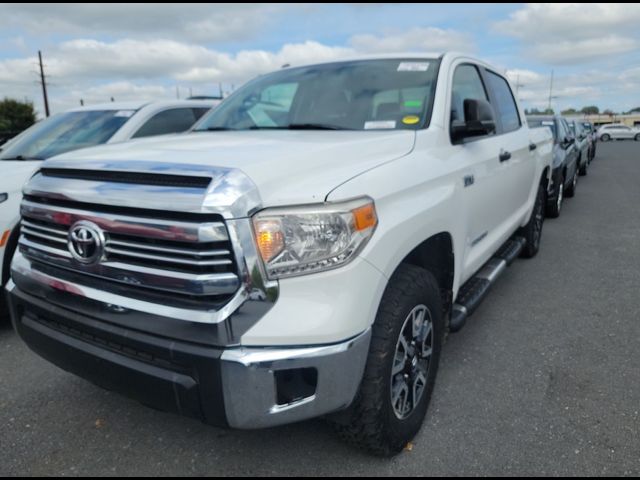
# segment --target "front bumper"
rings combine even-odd
[[[342,343],[320,346],[293,348],[218,348],[194,342],[154,335],[105,321],[99,318],[69,310],[20,290],[13,282],[9,282],[7,296],[14,328],[32,350],[58,366],[108,389],[117,391],[158,409],[197,418],[207,423],[219,426],[246,429],[269,427],[312,418],[347,408],[354,398],[362,378],[370,341],[370,329]]]

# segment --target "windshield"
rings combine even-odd
[[[582,125],[586,131],[590,132],[592,131],[592,125],[589,123],[583,123]]]
[[[395,59],[331,63],[283,70],[255,79],[237,91],[200,123],[195,130],[304,129],[338,129],[355,130],[410,129],[424,128],[428,124],[438,68],[438,60],[401,60]]]
[[[0,160],[43,160],[55,155],[69,151],[106,143],[116,132],[136,112],[132,110],[106,110],[104,111],[78,111],[59,114],[42,121],[31,128],[0,152]]]
[[[553,120],[549,120],[535,119],[528,118],[527,121],[528,125],[533,128],[538,127],[548,127],[551,131],[553,135],[554,140],[557,140],[557,131],[555,123]]]

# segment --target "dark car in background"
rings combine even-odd
[[[597,143],[597,135],[595,126],[590,122],[583,121],[581,124],[588,135],[589,143],[589,163],[595,158]]]
[[[564,118],[558,115],[552,116],[527,116],[527,122],[530,127],[544,127],[550,129],[554,137],[552,182],[548,185],[546,213],[548,217],[557,218],[560,214],[564,197],[573,197],[576,190],[579,172],[579,165],[578,161],[579,153],[576,143],[575,135]]]
[[[583,176],[587,174],[590,161],[589,153],[590,143],[588,136],[588,133],[584,128],[581,122],[576,120],[568,120],[567,122],[575,138],[575,143],[578,153],[579,175]]]

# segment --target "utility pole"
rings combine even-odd
[[[553,88],[553,80],[554,72],[552,68],[551,74],[550,87],[548,103],[548,110],[551,110],[552,90]]]
[[[516,84],[516,96],[518,99],[519,89],[520,87],[524,87],[526,85],[521,84],[519,80],[520,76],[520,74],[517,75]]]
[[[47,91],[43,65],[41,51],[38,51],[39,62],[41,82],[43,93],[45,111],[46,117],[50,116]]]

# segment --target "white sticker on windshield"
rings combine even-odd
[[[135,110],[119,110],[121,111],[117,111],[114,115],[114,117],[124,117],[128,118],[132,116],[135,112]]]
[[[550,121],[543,121],[541,124],[545,126],[554,126],[554,122]]]
[[[413,72],[423,72],[428,70],[429,66],[429,62],[401,62],[398,67],[396,71]]]
[[[392,129],[396,128],[396,121],[367,121],[364,125],[364,129],[366,130],[373,129]]]

